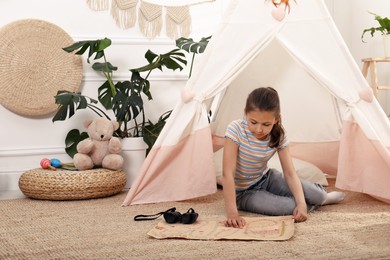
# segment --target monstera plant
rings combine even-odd
[[[118,121],[120,126],[114,135],[121,138],[134,137],[142,137],[147,144],[150,150],[169,116],[172,111],[167,111],[161,115],[156,123],[153,123],[145,117],[144,103],[144,99],[152,100],[152,95],[150,91],[150,83],[148,79],[152,71],[158,69],[162,71],[165,69],[174,70],[182,70],[187,64],[187,60],[185,52],[192,53],[192,58],[190,71],[189,75],[191,76],[192,68],[196,54],[203,53],[211,37],[203,38],[198,42],[194,42],[192,39],[180,38],[176,40],[176,48],[164,54],[156,54],[150,50],[144,54],[148,64],[138,68],[128,70],[132,73],[128,81],[113,81],[113,74],[118,68],[110,63],[107,59],[105,51],[112,43],[109,38],[76,42],[68,47],[62,48],[67,52],[77,55],[82,55],[87,52],[87,62],[90,63],[90,59],[97,60],[102,60],[92,64],[92,68],[103,75],[106,79],[104,83],[97,88],[98,100],[89,97],[84,95],[79,92],[72,92],[60,90],[55,97],[55,103],[58,104],[58,109],[52,120],[53,122],[58,121],[62,121],[72,117],[78,110],[89,109],[98,115],[112,120],[104,110],[112,110],[116,121]],[[73,129],[67,135],[65,141],[67,154],[72,157],[77,152],[76,147],[79,142],[89,136],[84,132],[80,133],[78,129]]]

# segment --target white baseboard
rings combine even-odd
[[[0,200],[4,200],[17,199],[26,198],[26,196],[19,190],[5,191],[1,191],[0,189]]]
[[[18,183],[20,176],[26,171],[36,168],[40,168],[40,163],[41,159],[46,158],[53,159],[51,158],[56,158],[65,163],[68,162],[72,162],[72,158],[67,155],[63,147],[39,147],[35,148],[24,148],[10,149],[6,150],[2,149],[0,151],[0,191],[15,191],[19,190]]]
[[[22,173],[23,172],[1,172],[0,175],[0,191],[14,191],[19,190],[18,183],[18,181]]]

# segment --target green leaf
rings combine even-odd
[[[103,107],[109,110],[112,108],[112,99],[116,93],[114,93],[111,91],[111,87],[108,80],[107,79],[98,89],[98,98],[99,102],[103,105]],[[120,84],[120,82],[116,83],[119,84]]]
[[[149,152],[153,146],[159,135],[165,125],[166,121],[169,117],[171,114],[172,110],[169,111],[165,112],[164,114],[160,116],[156,124],[153,124],[149,119],[148,121],[145,125],[143,131],[143,139],[148,146],[147,154]]]
[[[57,111],[52,120],[52,122],[59,121],[64,121],[67,117],[68,112],[68,108],[64,106],[59,106],[58,110]]]
[[[149,63],[150,64],[138,68],[132,69],[129,71],[135,72],[139,72],[150,71],[155,69],[158,68],[161,70],[161,67],[159,55],[157,55],[150,50],[149,50],[145,53],[145,57]]]
[[[98,41],[98,44],[97,51],[101,51],[105,49],[110,46],[112,42],[111,39],[105,37],[105,38]]]
[[[161,71],[163,67],[165,67],[172,70],[176,70],[177,69],[182,70],[183,68],[187,63],[185,56],[180,50],[181,49],[176,49],[174,50],[164,54],[157,55],[148,49],[147,54],[146,52],[145,56],[149,63],[148,65],[134,69],[131,69],[132,72],[139,72],[150,71],[156,69],[160,69]]]
[[[82,93],[77,92],[61,91],[60,89],[55,97],[55,103],[59,105],[57,111],[52,120],[53,122],[58,121],[62,121],[66,119],[67,117],[70,118],[74,115],[76,110],[83,109],[84,109],[89,105],[87,104],[97,103],[97,101],[93,99],[83,95],[80,94]]]
[[[91,42],[89,44],[89,51],[87,60],[89,64],[89,58],[93,56],[93,54],[99,52],[96,49],[97,44],[98,46],[98,42],[99,40]]]
[[[72,159],[77,152],[77,146],[79,142],[87,138],[88,138],[88,134],[85,132],[80,133],[78,129],[71,129],[73,130],[69,131],[65,139],[65,151]]]
[[[124,81],[122,82],[118,81],[115,86],[117,90],[118,91],[119,91],[126,94],[127,96],[132,90],[133,92],[134,86],[132,84],[132,82],[128,81]]]
[[[155,60],[159,55],[156,54],[149,49],[145,54],[145,57],[149,63],[153,63]]]
[[[79,55],[83,54],[87,48],[83,47],[89,42],[87,41],[78,41],[80,42],[76,42],[71,45],[67,47],[63,48],[63,50],[69,53],[74,51],[80,48],[82,48],[80,49],[84,51],[82,52],[77,54]]]
[[[150,82],[146,79],[142,77],[141,77],[140,73],[135,71],[136,72],[132,72],[131,82],[132,84],[132,88],[134,88],[134,92],[135,91],[139,93],[143,92],[148,98],[148,100],[152,100],[152,96],[150,90]]]
[[[203,37],[199,42],[195,42],[192,38],[186,38],[182,37],[176,40],[176,45],[177,47],[186,51],[189,53],[194,53],[199,54],[204,52],[212,36],[208,36],[210,37]]]
[[[118,68],[114,66],[109,62],[102,63],[98,62],[97,62],[93,64],[92,67],[95,71],[98,71],[111,73],[112,71],[116,71]]]
[[[99,59],[104,56],[104,51],[97,51],[94,59],[95,60]]]
[[[143,86],[142,91],[148,98],[148,100],[152,100],[152,98],[153,100],[152,95],[150,91],[150,82],[147,80],[145,80]]]
[[[84,45],[86,46],[83,46],[80,50],[75,53],[76,55],[80,55],[84,54],[84,52],[88,49],[88,45]]]
[[[88,104],[87,98],[83,96],[80,96],[79,103],[77,107],[77,111],[79,109],[83,109],[87,108]]]
[[[127,122],[137,117],[139,114],[143,109],[143,101],[139,94],[135,92],[131,92],[130,95],[128,95],[120,91],[118,91],[116,95],[112,100],[114,113],[116,116],[117,121],[120,121]]]
[[[72,52],[76,50],[80,50],[75,53],[76,55],[80,55],[84,54],[87,49],[89,49],[87,61],[89,64],[89,59],[95,54],[96,54],[94,60],[98,59],[104,56],[104,49],[105,49],[111,45],[111,41],[108,37],[103,39],[94,40],[80,41],[75,43],[67,47],[66,47],[62,49],[68,52]]]

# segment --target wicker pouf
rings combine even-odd
[[[23,194],[30,198],[50,200],[72,200],[98,198],[110,196],[121,192],[126,183],[127,176],[122,170],[114,171],[102,168],[83,171],[72,171],[60,169],[54,171],[38,168],[24,172],[19,179],[19,187]]]

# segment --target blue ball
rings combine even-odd
[[[50,161],[52,166],[56,168],[60,168],[61,167],[61,163],[60,160],[56,159],[51,159]]]

